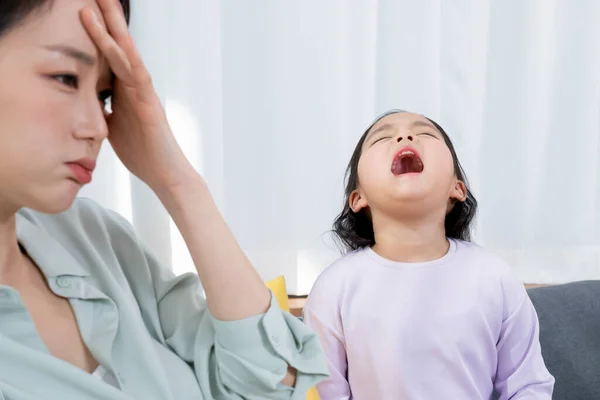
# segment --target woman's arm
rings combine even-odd
[[[81,13],[82,20],[88,32],[116,75],[111,103],[113,111],[106,117],[109,133],[109,140],[115,152],[127,169],[144,182],[157,194],[174,220],[188,246],[205,289],[209,311],[222,332],[230,331],[233,326],[222,326],[229,322],[237,327],[236,322],[254,318],[258,319],[271,308],[270,293],[236,242],[215,205],[204,181],[194,170],[177,143],[167,120],[165,111],[154,89],[152,80],[130,35],[121,6],[115,0],[96,0],[102,12],[99,16],[89,7],[84,8]],[[289,367],[290,359],[286,359],[287,371],[282,381],[288,385],[294,385],[296,376],[295,371]],[[248,351],[247,347],[230,344],[238,352]],[[277,325],[283,330],[283,317]],[[263,331],[251,333],[264,335]],[[222,340],[229,335],[223,333]],[[262,321],[245,321],[258,323]]]
[[[163,346],[191,368],[204,398],[230,400],[254,399],[287,400],[303,398],[308,390],[328,375],[318,337],[296,317],[281,311],[274,296],[266,312],[238,320],[224,321],[216,319],[210,312],[199,277],[196,273],[175,274],[172,269],[161,263],[152,250],[138,236],[130,223],[121,216],[88,200],[79,199],[67,213],[58,217],[43,215],[37,223],[67,246],[67,251],[80,255],[80,246],[93,254],[92,264],[107,269],[97,277],[109,274],[111,278],[99,278],[94,282],[109,281],[122,287],[124,296],[119,295],[115,300],[120,317],[127,319],[130,333],[126,340],[138,340],[147,345]],[[294,388],[282,383],[290,365],[298,371]]]
[[[211,312],[215,318],[222,320],[235,320],[263,313],[268,309],[270,296],[268,290],[237,244],[216,207],[202,178],[194,170],[177,143],[167,120],[165,111],[154,89],[151,78],[131,38],[119,2],[112,0],[96,0],[103,13],[100,17],[87,7],[82,12],[83,22],[94,41],[108,61],[112,70],[116,75],[112,98],[112,112],[107,117],[110,143],[123,164],[158,195],[179,228],[189,248],[200,277],[205,287]]]
[[[180,231],[186,243],[205,291],[209,309],[214,318],[224,321],[240,320],[266,312],[270,305],[271,294],[237,243],[216,206],[202,178],[190,168],[186,175],[178,186],[156,190],[159,197]],[[290,367],[282,383],[292,387],[295,383],[296,371]]]
[[[237,320],[264,313],[269,307],[271,296],[269,291],[237,243],[216,206],[202,178],[190,168],[183,180],[175,187],[157,190],[158,195],[180,231],[190,252],[206,294],[208,306],[212,315],[217,319],[225,321]]]

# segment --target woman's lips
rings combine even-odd
[[[95,168],[96,164],[94,160],[90,159],[81,159],[76,161],[67,163],[67,165],[73,174],[73,178],[77,181],[82,185],[89,184],[92,180],[92,173]]]

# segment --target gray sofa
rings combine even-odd
[[[537,311],[540,323],[540,340],[543,354],[546,365],[556,380],[553,400],[600,400],[600,281],[583,281],[560,285],[530,289],[528,293]]]

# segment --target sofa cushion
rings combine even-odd
[[[560,285],[536,288],[527,290],[536,309],[540,323],[540,339],[543,356],[547,367],[556,379],[553,399],[560,400],[583,400],[600,399],[600,281],[584,281]]]

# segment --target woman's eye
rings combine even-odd
[[[76,75],[70,74],[60,74],[58,75],[54,75],[53,78],[54,79],[60,83],[71,88],[76,89],[78,88],[78,78]]]
[[[424,132],[422,133],[417,134],[420,135],[418,136],[423,135],[429,136],[435,138],[437,137],[434,134],[426,132]]]

